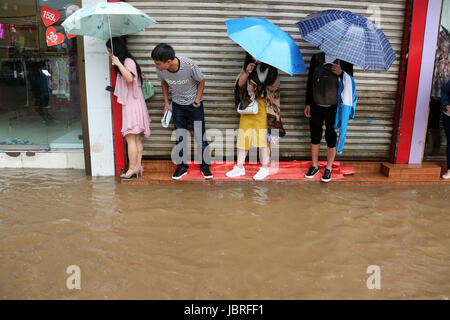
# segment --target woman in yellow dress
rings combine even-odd
[[[285,131],[282,124],[280,116],[280,82],[278,70],[274,67],[258,61],[248,53],[247,53],[243,68],[237,78],[235,85],[235,103],[236,107],[242,102],[244,109],[255,100],[258,102],[258,114],[241,114],[237,144],[238,154],[237,159],[237,163],[232,170],[226,173],[227,177],[233,178],[234,177],[245,176],[245,172],[244,163],[250,147],[255,147],[259,148],[260,158],[262,166],[259,170],[253,177],[256,180],[264,180],[269,174],[268,164],[270,157],[270,145],[279,143],[277,138],[285,135]]]

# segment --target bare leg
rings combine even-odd
[[[248,150],[246,150],[238,148],[237,166],[241,169],[244,167],[245,160],[246,156],[247,158]]]
[[[126,139],[128,147],[129,168],[129,170],[127,171],[133,170],[136,168],[137,164],[137,157],[138,153],[137,148],[135,135],[133,134],[128,134],[127,136],[126,134]]]
[[[266,147],[261,147],[260,150],[260,155],[262,166],[263,167],[267,169],[270,157],[270,147],[268,146]]]
[[[335,158],[337,152],[336,148],[328,148],[327,153],[327,169],[331,170],[332,169],[332,165]]]
[[[136,165],[137,167],[141,167],[142,165],[143,147],[142,136],[138,134],[139,135],[135,135],[137,150]]]
[[[318,161],[320,148],[320,144],[314,145],[316,144],[311,144],[312,163],[312,165],[318,168]]]

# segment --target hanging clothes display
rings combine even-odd
[[[21,62],[23,72],[23,76],[25,81],[26,87],[26,105],[24,106],[28,107],[30,106],[30,102],[29,91],[30,87],[29,86],[29,82],[27,68],[26,63],[23,59]]]
[[[30,70],[30,74],[31,90],[35,99],[35,104],[38,108],[38,113],[44,121],[48,122],[53,120],[53,117],[50,115],[48,110],[49,106],[50,84],[49,75],[45,61],[41,61],[37,62],[33,62],[29,64]]]
[[[70,74],[69,57],[61,57],[53,58],[53,57],[49,59],[49,69],[51,76],[51,84],[52,94],[65,99],[70,100]]]

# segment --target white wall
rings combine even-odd
[[[85,55],[87,107],[90,144],[90,151],[92,176],[112,176],[115,174],[113,141],[112,112],[111,93],[105,90],[105,86],[110,85],[110,64],[109,59],[105,45],[105,41],[89,37],[84,37],[84,47]],[[82,0],[82,7],[106,1],[94,0]]]
[[[51,152],[27,152],[23,151],[19,152],[0,152],[0,168],[40,168],[63,169],[85,169],[84,154],[83,149],[66,149],[68,150],[58,149]]]

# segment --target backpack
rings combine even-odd
[[[322,54],[317,55],[318,62],[318,66],[314,69],[313,76],[313,99],[316,104],[325,106],[332,105],[336,105],[338,102],[338,89],[339,83],[338,76],[332,73],[331,68],[333,64],[325,64],[325,54],[321,53]]]

